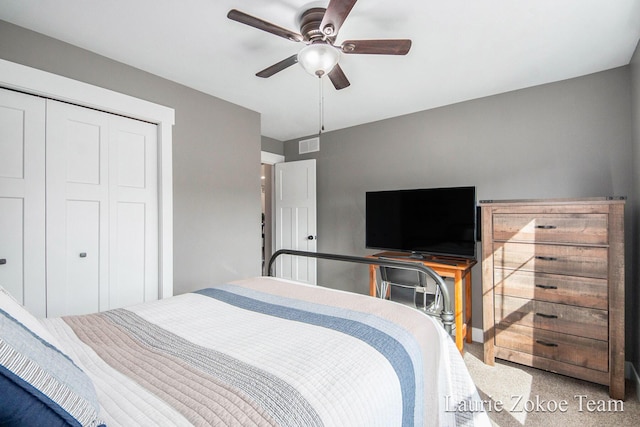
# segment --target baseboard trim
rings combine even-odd
[[[473,342],[482,343],[484,342],[484,337],[483,330],[479,328],[472,328],[472,340]]]

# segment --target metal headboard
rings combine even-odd
[[[443,306],[439,316],[446,331],[450,334],[454,320],[454,314],[452,308],[451,301],[447,287],[442,277],[429,267],[418,263],[398,261],[389,259],[371,258],[345,255],[310,252],[286,249],[282,249],[275,252],[270,258],[267,271],[269,276],[274,276],[273,266],[277,257],[281,255],[289,255],[331,260],[395,268],[400,269],[416,271],[425,274],[433,279],[441,293],[443,302]]]

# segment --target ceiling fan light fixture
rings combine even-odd
[[[330,72],[338,62],[340,58],[340,54],[339,50],[329,44],[321,43],[313,43],[303,48],[298,54],[297,60],[300,64],[309,74],[320,77]]]

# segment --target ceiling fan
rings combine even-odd
[[[307,45],[300,52],[266,68],[255,75],[259,77],[267,78],[297,63],[301,64],[305,70],[311,74],[321,77],[326,74],[337,90],[348,87],[350,83],[338,63],[341,53],[354,54],[406,55],[411,48],[411,39],[346,40],[340,45],[335,45],[338,32],[357,0],[330,0],[326,9],[321,7],[313,7],[303,12],[300,17],[300,34],[234,9],[228,12],[227,18],[296,42],[301,42]]]

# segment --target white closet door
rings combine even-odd
[[[147,301],[158,299],[159,290],[158,283],[158,209],[157,166],[157,129],[156,125],[112,115],[109,128],[110,138],[109,150],[110,154],[109,170],[110,228],[109,308],[121,307]]]
[[[55,316],[95,312],[156,299],[158,295],[157,132],[155,125],[54,101],[47,102],[47,316]]]
[[[47,212],[46,230],[47,278],[47,316],[52,317],[93,312],[109,308],[104,302],[108,301],[108,221],[109,217],[108,200],[108,163],[109,159],[108,142],[108,114],[54,101],[47,100],[46,204]]]
[[[45,127],[44,123],[45,103],[43,99],[16,92],[0,89],[0,285],[6,289],[35,316],[44,317],[46,308],[45,291],[45,254],[44,250],[45,228],[45,194],[44,190],[45,140]]]

